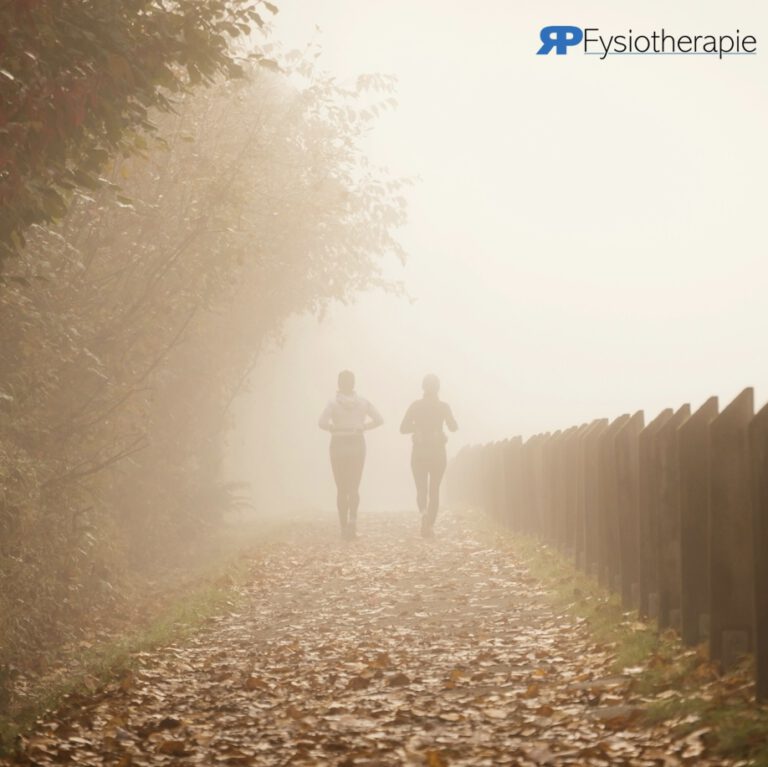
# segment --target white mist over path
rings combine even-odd
[[[747,31],[768,44],[767,10],[745,0],[712,8],[688,1],[671,6],[658,1],[606,9],[605,4],[553,2],[528,8],[499,0],[473,9],[461,3],[335,0],[283,2],[275,32],[290,47],[316,41],[323,47],[322,65],[344,80],[369,71],[397,75],[399,109],[383,116],[369,140],[370,157],[398,174],[420,177],[409,194],[410,220],[401,237],[411,257],[405,267],[387,264],[387,275],[404,282],[412,300],[379,294],[360,296],[355,306],[334,306],[323,321],[298,317],[287,326],[285,346],[261,359],[248,395],[239,404],[232,473],[255,481],[260,497],[293,505],[332,506],[333,490],[327,459],[327,436],[316,428],[317,415],[334,391],[337,370],[350,367],[358,374],[359,390],[385,414],[385,427],[369,435],[363,507],[390,507],[412,503],[407,441],[396,430],[426,371],[438,373],[461,428],[448,447],[546,430],[645,407],[650,418],[661,408],[689,401],[695,407],[713,393],[727,401],[745,385],[756,385],[758,405],[768,393],[766,354],[764,182],[768,168],[765,52],[721,61],[704,57],[617,58],[534,56],[541,26],[554,23],[594,25],[616,33],[664,26],[679,33]]]

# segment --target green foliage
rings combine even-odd
[[[104,172],[110,158],[146,152],[147,134],[155,131],[154,111],[169,112],[176,98],[198,83],[211,83],[219,75],[240,76],[243,68],[231,42],[265,26],[260,10],[276,13],[276,6],[259,0],[185,0],[180,4],[154,0],[11,0],[0,5],[0,265],[23,248],[30,225],[62,220],[76,191],[92,192],[114,183]],[[253,55],[267,63],[272,63],[259,51]]]

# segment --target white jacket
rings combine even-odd
[[[370,402],[354,393],[349,395],[338,391],[335,399],[330,401],[320,416],[318,424],[321,429],[328,431],[335,435],[348,435],[361,434],[365,431],[380,426],[383,422],[382,416]]]

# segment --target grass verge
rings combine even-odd
[[[182,641],[198,629],[210,618],[236,606],[241,596],[236,587],[245,580],[247,571],[241,562],[228,569],[227,574],[210,583],[203,584],[178,597],[147,625],[128,635],[94,645],[79,656],[76,667],[66,674],[48,681],[35,688],[20,701],[10,706],[8,711],[0,715],[0,755],[7,755],[13,748],[17,737],[30,729],[45,712],[59,708],[72,693],[92,693],[116,677],[133,668],[137,663],[137,654]]]
[[[211,560],[201,564],[179,581],[165,583],[161,594],[154,593],[150,599],[154,602],[135,630],[115,632],[111,635],[101,632],[96,640],[82,642],[74,647],[60,648],[55,669],[43,675],[26,677],[22,687],[7,706],[0,710],[0,756],[12,754],[18,736],[32,729],[36,721],[45,714],[65,705],[68,696],[92,694],[138,665],[137,655],[184,640],[202,627],[208,620],[229,610],[236,609],[243,598],[242,586],[252,578],[253,570],[274,545],[315,523],[314,519],[296,519],[292,518],[260,521],[251,528],[243,526],[235,530],[230,541]]]
[[[616,674],[627,674],[631,677],[630,694],[644,708],[643,720],[647,723],[673,728],[682,736],[703,728],[710,728],[705,738],[716,754],[755,767],[768,767],[768,707],[755,703],[752,660],[747,657],[738,669],[722,675],[708,659],[707,647],[686,648],[673,631],[660,633],[651,625],[639,620],[635,613],[623,610],[620,599],[579,570],[566,557],[535,539],[510,533],[473,514],[473,525],[497,547],[504,549],[526,566],[531,576],[542,585],[547,599],[554,608],[568,613],[585,623],[597,643],[614,655],[613,668]]]
[[[17,737],[32,729],[36,721],[46,713],[63,706],[68,696],[94,693],[138,664],[137,654],[183,641],[215,616],[237,608],[242,596],[241,586],[250,580],[273,546],[324,530],[320,520],[325,516],[311,509],[282,515],[240,521],[232,524],[212,541],[206,556],[180,570],[176,567],[158,578],[156,573],[143,580],[154,584],[149,592],[137,587],[135,596],[128,600],[132,609],[130,619],[120,621],[120,628],[102,626],[97,620],[90,628],[98,639],[56,649],[54,670],[45,674],[27,675],[22,686],[7,705],[0,706],[0,757],[13,752]],[[125,630],[133,622],[135,629]]]

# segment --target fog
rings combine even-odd
[[[362,511],[413,506],[408,439],[398,433],[399,422],[426,372],[438,373],[461,430],[449,441],[449,456],[465,444],[536,433],[643,408],[648,418],[664,407],[689,402],[695,407],[714,393],[725,403],[747,384],[755,386],[759,405],[767,394],[768,362],[764,353],[766,267],[763,181],[767,170],[765,72],[762,57],[640,57],[534,56],[541,26],[554,23],[590,24],[618,32],[666,27],[680,33],[743,31],[760,36],[766,32],[766,8],[754,3],[649,2],[628,7],[585,1],[575,13],[570,2],[524,5],[493,0],[477,5],[428,1],[296,0],[282,4],[275,36],[298,49],[311,42],[322,47],[321,65],[343,81],[369,71],[396,75],[399,108],[382,116],[367,141],[371,160],[416,181],[408,190],[409,222],[399,235],[409,255],[407,264],[387,263],[386,277],[403,283],[407,296],[366,292],[352,305],[334,305],[323,318],[297,316],[286,326],[283,343],[263,356],[236,408],[236,427],[230,439],[229,474],[252,482],[259,509],[333,508],[334,494],[327,453],[328,436],[317,428],[318,414],[335,391],[336,372],[348,367],[357,373],[359,391],[383,413],[385,426],[369,434]]]
[[[116,3],[40,0],[0,4],[0,434],[0,765],[299,764],[371,765],[768,764],[768,443],[765,218],[768,5],[753,2],[602,3],[423,0],[264,0]],[[622,55],[615,40],[629,33],[633,40],[735,36],[758,54]],[[563,47],[596,29],[606,53],[575,48],[537,56],[542,41]]]

